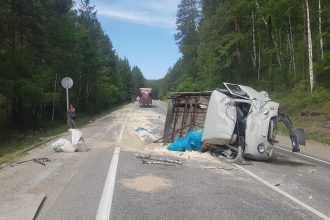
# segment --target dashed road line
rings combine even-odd
[[[118,144],[121,140],[123,135],[124,127],[125,129],[126,120],[125,120],[122,126],[119,136],[117,140],[117,142]]]
[[[134,102],[133,105],[129,110],[130,113],[134,107],[135,107],[137,102]]]
[[[239,165],[233,164],[236,166],[246,173],[260,182],[264,184],[272,189],[277,192],[281,194],[294,202],[298,204],[309,211],[313,213],[321,218],[326,220],[330,220],[330,218],[324,214],[315,209],[308,205],[296,198],[282,190],[277,187],[273,185],[267,181],[256,175],[255,174]]]
[[[109,220],[110,216],[112,201],[114,189],[116,175],[118,162],[119,159],[120,147],[116,147],[114,152],[113,155],[104,187],[99,205],[96,217],[95,219],[98,220]]]
[[[114,151],[113,155],[108,172],[106,180],[102,194],[97,213],[95,220],[109,220],[110,218],[111,208],[115,182],[117,170],[118,163],[119,159],[120,147],[116,147]],[[123,123],[117,140],[117,144],[121,141],[125,127],[126,121],[126,117]],[[128,110],[130,113],[135,106],[135,104]]]
[[[295,154],[311,159],[316,160],[316,161],[324,163],[330,165],[330,162],[329,162],[322,160],[321,160],[317,158],[306,155],[299,153],[295,153]],[[278,146],[274,146],[274,147],[288,152],[293,152],[289,150]]]

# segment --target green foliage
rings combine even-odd
[[[132,92],[135,97],[137,94],[138,88],[142,88],[147,86],[145,86],[146,80],[143,75],[140,69],[136,66],[135,65],[132,69],[132,76],[133,86],[133,90]]]
[[[275,93],[275,99],[280,101],[281,105],[284,107],[287,112],[295,115],[298,114],[298,115],[305,114],[309,114],[309,112],[316,112],[325,111],[330,105],[330,101],[329,90],[322,87],[317,87],[313,93],[305,90],[305,84],[302,82],[292,89],[285,92],[281,92]],[[285,94],[291,94],[289,95],[283,95]]]
[[[114,85],[112,85],[105,81],[100,81],[96,84],[98,85],[95,91],[95,93],[90,101],[89,106],[94,106],[88,110],[92,113],[95,113],[97,109],[104,109],[109,108],[114,104],[119,102],[120,93],[118,88]]]
[[[318,1],[309,0],[310,10],[310,23],[312,35],[315,90],[310,92],[307,40],[307,31],[306,8],[305,1],[297,0],[239,0],[235,1],[219,0],[199,0],[199,5],[196,1],[182,0],[178,6],[177,21],[177,28],[178,32],[175,38],[177,40],[182,57],[168,71],[164,79],[159,81],[162,97],[173,91],[192,91],[211,90],[221,87],[223,82],[229,82],[252,86],[258,90],[265,90],[274,95],[275,99],[288,114],[293,116],[294,121],[306,129],[309,135],[330,144],[329,138],[323,138],[329,136],[330,104],[329,96],[330,86],[330,1],[321,0],[322,36],[319,31],[319,20]],[[320,42],[321,36],[323,40],[324,59],[322,61]]]
[[[177,19],[177,27],[178,33],[175,35],[182,57],[168,72],[162,82],[164,86],[163,94],[174,90],[197,89],[213,89],[220,86],[225,81],[235,83],[253,85],[263,90],[276,91],[288,90],[301,83],[307,93],[309,89],[309,78],[306,30],[306,8],[305,1],[294,0],[290,1],[284,0],[258,0],[254,1],[244,0],[235,1],[215,0],[204,0],[196,1],[182,0],[178,6]],[[316,87],[330,88],[330,39],[330,5],[328,1],[321,0],[322,36],[319,32],[319,20],[318,1],[310,1],[310,22],[312,33],[314,76],[316,83]],[[323,62],[321,58],[320,37],[322,37],[324,57]],[[199,86],[193,86],[197,80]]]
[[[197,80],[195,80],[189,77],[187,77],[186,79],[179,84],[178,89],[179,92],[188,91],[200,91],[200,85]]]
[[[197,56],[198,34],[197,30],[198,26],[198,23],[200,19],[200,15],[198,5],[198,0],[181,0],[178,6],[177,17],[176,23],[178,32],[175,35],[175,39],[179,47],[179,49],[183,56],[183,60],[182,64],[186,74],[192,76],[196,76],[197,70]]]
[[[4,96],[0,94],[0,124],[5,124],[5,121],[7,117],[6,107],[8,103],[8,99],[7,101],[5,96],[4,98]],[[0,129],[1,131],[1,127]]]
[[[330,144],[329,132],[330,108],[330,98],[329,94],[330,90],[329,88],[325,88],[318,86],[313,93],[306,91],[304,82],[301,82],[292,89],[278,92],[272,94],[272,98],[276,101],[280,103],[280,107],[282,111],[286,112],[290,117],[296,127],[300,127],[304,128],[308,139],[316,140],[323,143]],[[280,130],[287,132],[284,128]]]
[[[95,7],[87,0],[77,1],[77,9],[73,8],[75,2],[71,0],[34,0],[10,1],[6,0],[0,2],[0,121],[2,126],[5,122],[9,122],[9,126],[20,126],[25,125],[32,127],[42,121],[47,121],[53,119],[65,119],[65,91],[61,85],[61,79],[67,76],[73,78],[74,86],[69,90],[70,102],[75,103],[78,113],[95,113],[124,101],[129,100],[137,86],[143,85],[144,79],[142,72],[135,66],[132,70],[127,59],[120,59],[113,48],[110,38],[104,33],[98,20],[97,20]]]

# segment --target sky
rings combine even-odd
[[[174,65],[177,60],[180,56],[174,37],[176,31],[176,27],[175,23],[177,6],[180,0],[91,0],[91,5],[95,5],[97,11],[97,15],[104,31],[109,36],[118,55],[122,58],[127,57],[132,68],[135,65],[139,67],[146,79],[159,79],[164,77],[170,67]]]

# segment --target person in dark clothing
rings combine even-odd
[[[76,122],[75,124],[76,116],[76,112],[75,108],[71,103],[69,106],[68,112],[69,116],[68,114],[69,118],[68,116],[69,124],[70,128],[76,128]]]

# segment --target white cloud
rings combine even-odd
[[[179,0],[140,0],[136,1],[132,0],[112,0],[111,3],[102,2],[99,0],[94,3],[98,12],[98,15],[128,22],[140,24],[145,25],[150,25],[174,30],[175,25],[177,5],[179,2]]]

